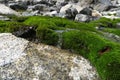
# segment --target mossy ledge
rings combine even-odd
[[[78,54],[79,54],[90,60],[93,66],[95,66],[101,78],[101,80],[119,80],[120,76],[120,43],[115,41],[108,38],[105,38],[103,33],[112,33],[117,35],[120,36],[120,29],[116,29],[116,23],[120,22],[120,19],[112,20],[104,18],[102,18],[96,21],[94,21],[87,23],[83,23],[72,21],[66,19],[55,17],[39,16],[27,17],[18,17],[20,18],[13,16],[15,17],[11,17],[12,20],[10,21],[0,21],[0,31],[1,33],[5,32],[9,32],[14,33],[22,29],[23,29],[23,31],[27,28],[32,27],[30,26],[34,27],[35,33],[32,38],[34,38],[38,40],[38,42],[41,42],[46,44],[51,45],[57,46],[60,40],[61,45],[59,46],[63,49],[66,49]],[[103,26],[104,26],[105,29],[101,30],[98,30],[94,27],[99,26],[99,24]],[[62,39],[59,39],[60,38]]]

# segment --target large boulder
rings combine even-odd
[[[97,73],[94,67],[92,66],[91,66],[90,62],[79,55],[70,53],[71,52],[66,51],[50,46],[49,46],[42,44],[35,44],[24,39],[20,38],[18,38],[9,33],[2,33],[4,34],[0,34],[0,79],[3,80],[99,80],[98,77]]]
[[[19,16],[20,14],[17,12],[8,7],[3,4],[0,4],[0,14],[2,14],[9,15],[7,14],[11,15],[15,15]]]

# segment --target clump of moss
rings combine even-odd
[[[80,54],[91,61],[92,64],[96,67],[98,72],[100,75],[102,80],[118,80],[120,76],[120,68],[119,70],[120,64],[120,57],[119,59],[120,53],[119,55],[120,51],[118,48],[120,47],[120,45],[117,44],[112,42],[105,39],[101,36],[91,32],[87,31],[80,31],[74,30],[76,31],[65,32],[63,35],[63,43],[62,48],[66,49],[71,50],[76,53]],[[101,53],[103,54],[100,54],[100,51],[104,49],[105,49],[107,50]],[[106,46],[107,48],[107,49],[105,48]],[[115,60],[115,64],[114,62]],[[112,67],[113,66],[115,67]]]
[[[44,43],[51,45],[55,45],[53,46],[57,45],[58,40],[59,38],[57,33],[54,33],[56,32],[44,26],[40,26],[42,27],[38,27],[36,30],[36,37],[43,43]]]
[[[11,33],[18,30],[20,27],[25,27],[26,25],[22,23],[9,21],[0,21],[0,32],[11,32]]]
[[[23,27],[30,26],[35,26],[36,35],[35,36],[40,42],[45,43],[50,45],[54,45],[56,46],[59,39],[59,37],[57,33],[54,31],[59,30],[63,30],[62,35],[61,33],[62,39],[62,44],[61,48],[69,50],[79,54],[90,60],[92,64],[93,65],[95,66],[102,80],[119,80],[120,74],[120,68],[119,70],[120,64],[120,52],[119,47],[120,49],[120,44],[113,41],[105,38],[102,33],[103,32],[108,32],[120,35],[119,30],[115,29],[116,27],[116,23],[120,22],[120,19],[110,20],[111,19],[102,18],[96,21],[92,21],[88,23],[80,23],[61,18],[56,17],[52,17],[44,16],[46,17],[40,16],[32,16],[34,17],[22,18],[13,18],[11,22],[9,21],[0,21],[0,32],[13,32],[18,30]],[[102,25],[106,28],[104,30],[100,31],[96,30],[95,28],[97,25],[98,27],[100,23]]]

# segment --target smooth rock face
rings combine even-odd
[[[34,44],[23,39],[19,38],[16,37],[8,33],[2,33],[4,34],[0,34],[0,73],[0,80],[99,80],[98,77],[96,70],[90,65],[89,61],[85,59],[79,55],[71,53],[67,51],[62,50],[54,47],[41,44]]]

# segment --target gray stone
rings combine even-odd
[[[91,19],[89,19],[88,15],[81,14],[77,14],[75,18],[76,21],[83,22],[87,22]]]
[[[78,13],[83,14],[91,16],[92,14],[92,9],[91,9],[87,7],[83,9]]]
[[[74,19],[76,15],[77,13],[78,15],[78,13],[77,9],[73,8],[70,8],[66,10],[66,18],[70,19]]]
[[[100,4],[98,4],[94,6],[94,10],[101,11],[99,12],[105,11],[109,9],[110,5],[107,5],[99,3]]]
[[[111,0],[99,0],[100,3],[107,5],[111,5],[111,3],[112,5]]]
[[[28,6],[26,4],[22,3],[12,3],[14,4],[9,4],[10,8],[14,10],[26,10]]]

